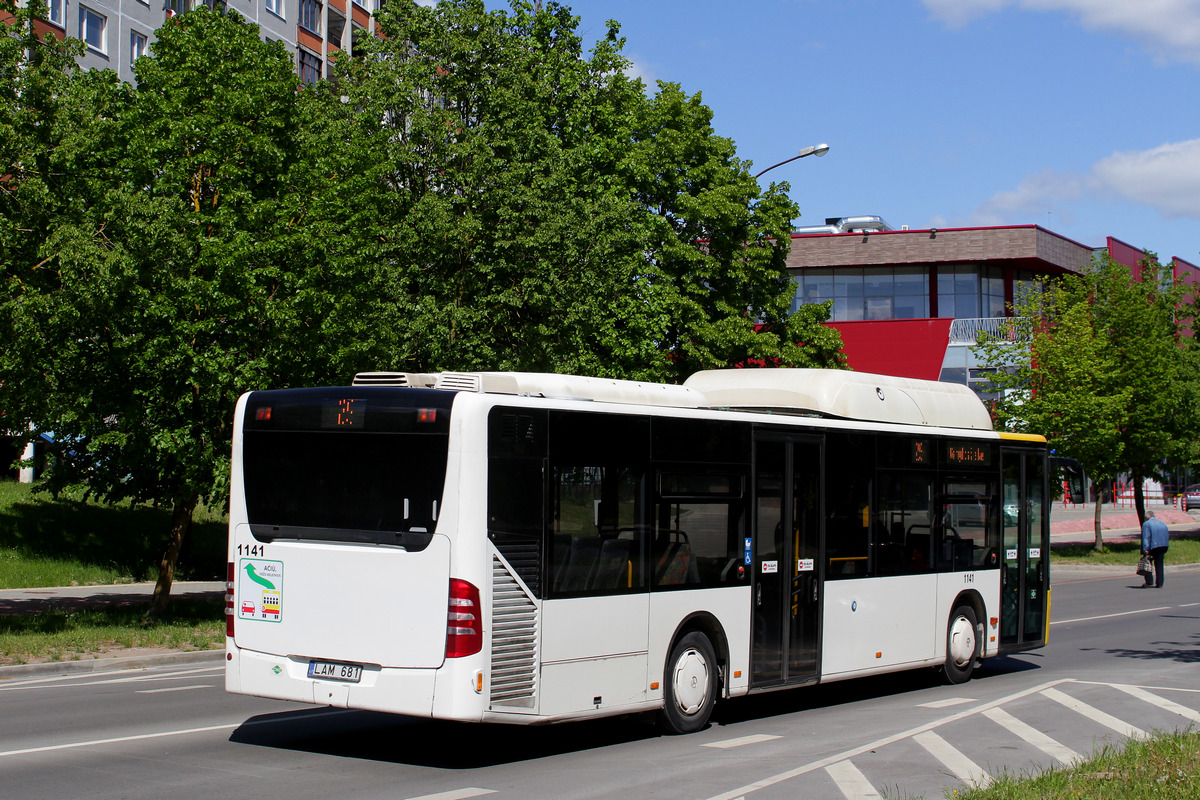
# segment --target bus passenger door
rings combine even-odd
[[[762,436],[755,441],[755,502],[752,567],[754,584],[751,688],[814,681],[819,671],[819,629],[821,598],[820,555],[823,492],[821,483],[822,443],[817,437]]]
[[[1044,644],[1048,603],[1049,530],[1046,503],[1046,457],[1043,452],[1005,448],[1002,452],[1003,486],[1003,545],[1001,555],[1001,593],[1000,652],[1015,652]]]

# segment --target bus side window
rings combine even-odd
[[[701,467],[663,470],[658,477],[659,495],[655,504],[655,524],[651,554],[652,578],[654,587],[699,586],[717,586],[739,583],[736,567],[743,555],[746,506],[744,473],[737,469]]]
[[[880,470],[879,481],[878,519],[873,534],[874,556],[874,574],[886,576],[927,573],[933,568],[931,546],[933,533],[932,514],[933,474],[928,472],[911,472],[892,470]]]
[[[826,579],[861,578],[866,576],[869,562],[868,534],[871,517],[870,501],[874,469],[875,437],[867,434],[830,431],[826,446],[826,568],[825,575]]]

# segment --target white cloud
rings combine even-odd
[[[1147,151],[1118,153],[1101,160],[1093,166],[1092,176],[1098,188],[1136,202],[1151,206],[1166,218],[1200,218],[1200,138],[1186,141],[1165,144]]]
[[[1145,151],[1116,153],[1095,163],[1086,175],[1046,170],[1029,176],[1014,189],[997,192],[968,216],[968,225],[993,225],[1027,223],[1050,212],[1058,222],[1073,223],[1072,202],[1080,199],[1123,200],[1149,207],[1166,219],[1191,218],[1200,220],[1200,138],[1181,142],[1169,143]]]
[[[1011,7],[1027,11],[1050,12],[1064,12],[1076,17],[1085,29],[1114,32],[1134,40],[1158,57],[1200,63],[1200,0],[924,0],[924,4],[934,18],[952,26],[962,26],[976,18]]]
[[[1048,213],[1056,213],[1063,219],[1063,203],[1078,198],[1084,194],[1086,181],[1071,173],[1046,170],[1027,177],[1015,189],[998,192],[971,214],[971,225],[994,225],[1009,224],[1017,220],[1026,221],[1037,219]]]
[[[1012,0],[924,0],[925,5],[933,17],[955,27],[964,25],[971,20],[1001,10],[1005,7],[1012,4]]]
[[[647,88],[647,92],[651,92],[655,89],[657,77],[651,66],[640,60],[636,56],[627,53],[625,57],[629,59],[629,64],[624,71],[625,75],[632,79],[641,79]]]

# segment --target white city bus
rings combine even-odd
[[[227,606],[226,688],[228,692],[450,720],[535,724],[656,710],[665,729],[681,733],[702,728],[718,699],[920,667],[937,667],[953,682],[967,680],[981,659],[1045,645],[1049,596],[1045,440],[995,432],[980,401],[966,387],[841,371],[763,369],[702,371],[680,386],[529,373],[367,373],[349,387],[251,392],[237,404],[233,444]]]

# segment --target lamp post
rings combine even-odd
[[[801,149],[797,155],[766,168],[754,176],[757,179],[770,170],[801,158],[813,155],[820,157],[824,156],[829,150],[829,145],[824,143],[806,147]]]

